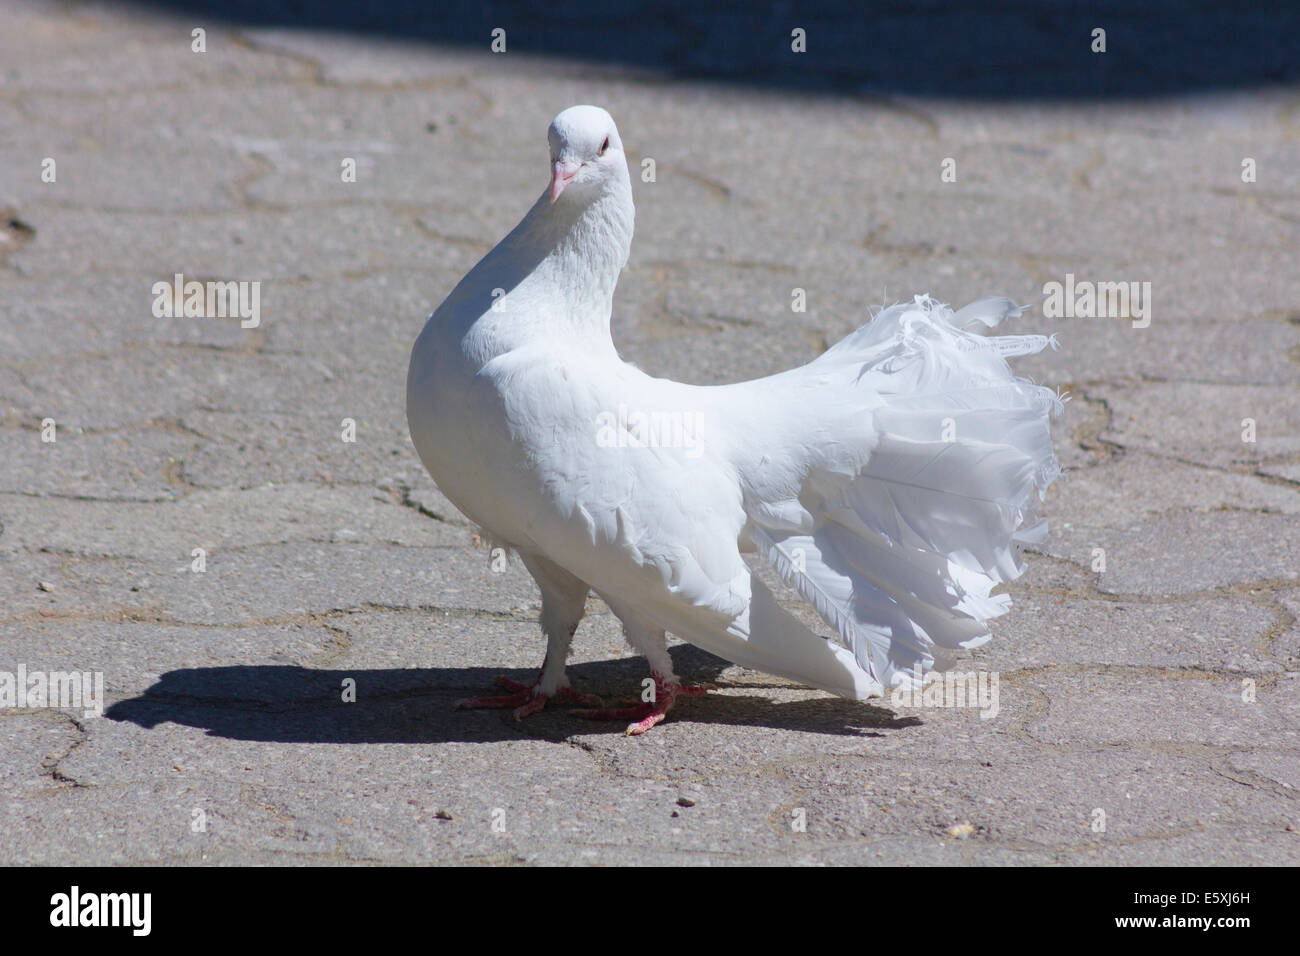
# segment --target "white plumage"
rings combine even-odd
[[[630,733],[653,726],[681,692],[663,641],[665,631],[734,662],[860,700],[913,680],[933,665],[932,647],[975,647],[988,639],[987,620],[1006,611],[1010,599],[990,589],[1021,574],[1020,546],[1046,531],[1032,522],[1034,505],[1057,474],[1048,421],[1061,404],[1055,392],[1014,377],[1005,359],[1055,345],[1038,334],[986,338],[973,331],[1021,314],[1007,298],[984,298],[955,312],[925,296],[886,309],[810,364],[757,381],[705,388],[652,377],[619,359],[609,332],[614,288],[630,249],[634,213],[626,160],[614,121],[597,107],[580,106],[561,112],[550,128],[552,182],[518,226],[468,274],[429,318],[412,351],[407,388],[408,423],[418,453],[443,492],[493,540],[516,550],[541,588],[548,652],[538,683],[502,697],[474,699],[469,706],[516,706],[521,717],[567,689],[563,663],[590,588],[622,619],[630,643],[648,658],[661,694],[654,704],[603,714],[639,716]],[[782,609],[745,563],[741,551],[756,549],[817,610],[840,640],[825,641]]]

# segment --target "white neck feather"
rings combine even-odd
[[[609,325],[616,282],[629,254],[635,214],[627,173],[589,203],[563,200],[552,204],[547,193],[542,195],[521,222],[463,279],[440,309],[464,337],[463,347],[479,362],[538,340],[568,339],[590,349],[613,348]],[[492,310],[493,290],[504,289],[505,295],[498,310]]]

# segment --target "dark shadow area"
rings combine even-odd
[[[148,728],[167,722],[204,729],[209,735],[238,740],[299,743],[403,743],[486,742],[528,737],[561,741],[580,733],[622,734],[627,722],[591,722],[566,713],[560,703],[517,723],[508,711],[460,711],[453,708],[457,699],[491,691],[500,670],[485,668],[451,668],[364,670],[317,670],[294,666],[232,666],[177,670],[167,673],[142,695],[111,705],[104,716]],[[879,736],[880,729],[896,729],[921,724],[916,717],[900,718],[884,707],[832,698],[773,704],[757,687],[745,697],[715,695],[694,699],[681,698],[669,716],[669,721],[766,727],[845,736]],[[608,702],[635,700],[648,669],[643,657],[572,665],[568,670],[574,688],[604,695]],[[712,681],[728,664],[685,644],[672,649],[675,669],[685,680]],[[356,703],[345,703],[340,699],[345,678],[356,680]],[[536,671],[508,671],[505,676],[531,682]]]
[[[247,26],[322,30],[488,52],[495,28],[505,30],[506,53],[547,56],[686,79],[708,79],[754,87],[855,94],[1031,99],[1143,97],[1292,83],[1300,79],[1300,5],[1291,0],[1236,3],[1225,0],[1013,0],[995,4],[982,0],[869,0],[865,2],[720,2],[613,0],[599,4],[566,0],[509,3],[473,0],[318,0],[145,0],[141,5],[192,19],[196,25],[214,21]],[[806,30],[806,52],[793,51],[792,30]],[[1106,52],[1092,52],[1095,28],[1106,30]]]

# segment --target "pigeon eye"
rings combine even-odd
[[[610,138],[606,137],[603,142],[598,152],[598,156],[603,156],[609,148],[609,139]]]

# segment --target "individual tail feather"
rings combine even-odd
[[[779,604],[775,597],[758,576],[751,574],[749,578],[749,599],[746,609],[723,628],[694,614],[677,609],[663,609],[661,620],[665,627],[686,641],[738,664],[826,690],[844,697],[860,699],[882,696],[883,688],[870,672],[858,664],[853,650],[840,643],[829,641],[810,629]]]

